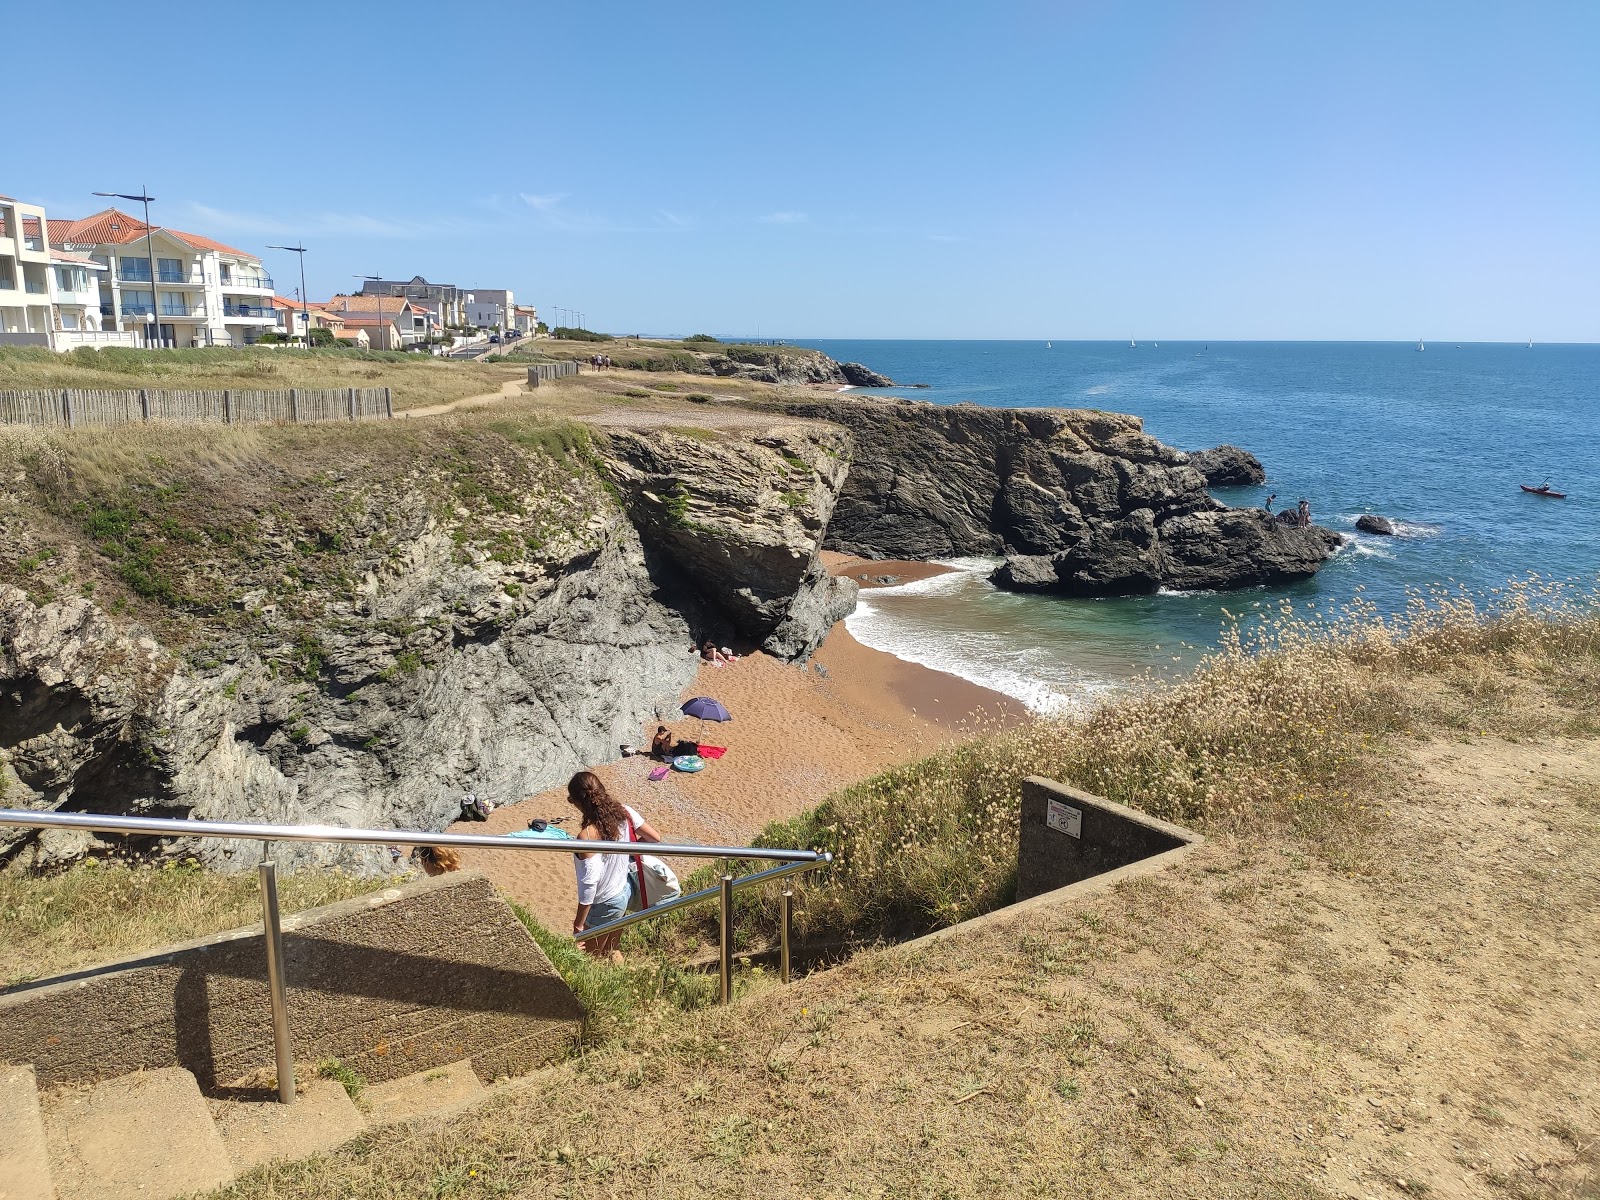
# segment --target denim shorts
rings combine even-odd
[[[586,922],[585,929],[594,928],[619,918],[627,912],[632,898],[632,888],[624,889],[614,897],[595,902],[591,905]]]

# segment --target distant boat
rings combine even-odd
[[[1423,340],[1419,339],[1416,349],[1417,352],[1421,352],[1425,351],[1425,346]]]
[[[1566,498],[1566,494],[1552,489],[1549,484],[1545,483],[1537,487],[1526,485],[1519,485],[1522,492],[1551,498]]]
[[[1530,336],[1528,343],[1527,348],[1531,349],[1535,347],[1534,346],[1533,340]]]
[[[1046,343],[1046,348],[1048,349],[1052,348],[1052,344],[1049,340]]]

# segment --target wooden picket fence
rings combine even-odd
[[[111,426],[152,421],[199,423],[289,423],[393,418],[391,389],[387,388],[336,388],[260,390],[82,389],[43,389],[0,391],[0,424],[68,426]]]
[[[580,369],[578,362],[570,360],[529,364],[528,369],[528,386],[537,387],[542,381],[577,375]]]

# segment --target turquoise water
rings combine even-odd
[[[1410,589],[1442,583],[1486,591],[1526,574],[1595,581],[1600,565],[1600,345],[1461,344],[1369,343],[1108,343],[819,341],[806,343],[844,361],[859,361],[904,383],[928,383],[928,390],[894,392],[942,403],[1096,408],[1139,415],[1152,435],[1186,450],[1230,442],[1257,453],[1268,470],[1268,486],[1216,491],[1227,504],[1255,505],[1275,491],[1280,506],[1308,498],[1315,520],[1347,534],[1351,542],[1313,579],[1288,588],[1091,601],[1002,594],[982,579],[986,564],[970,560],[958,576],[867,594],[849,626],[866,643],[1025,698],[1041,709],[1095,695],[1146,669],[1189,660],[1197,647],[1216,642],[1225,608],[1247,613],[1284,595],[1323,612],[1361,591],[1383,610],[1398,610]],[[1354,518],[1369,510],[1399,520],[1405,537],[1381,538],[1355,533]],[[1570,498],[1554,500],[1524,495],[1517,484],[1549,482]]]

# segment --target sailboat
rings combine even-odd
[[[1136,341],[1130,337],[1130,348],[1136,348]]]
[[[1530,337],[1528,341],[1528,345],[1527,348],[1532,349],[1533,347],[1533,339]]]
[[[1052,344],[1049,340],[1046,343],[1046,348],[1048,349],[1052,348]]]
[[[1419,339],[1416,349],[1417,352],[1421,352],[1425,351],[1425,346],[1423,340]]]

